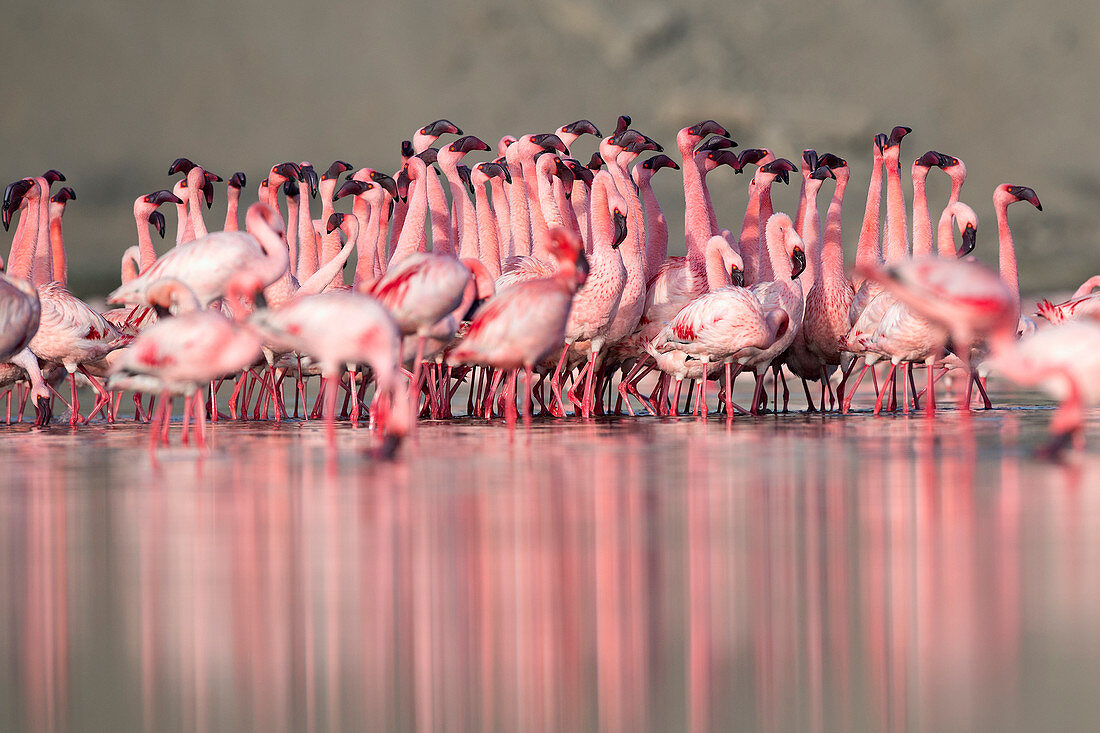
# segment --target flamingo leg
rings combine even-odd
[[[336,448],[335,421],[336,417],[336,402],[338,394],[337,383],[340,379],[340,375],[330,373],[323,377],[324,403],[323,416],[325,427],[327,445],[330,457],[335,456]]]
[[[205,449],[207,442],[206,438],[205,411],[204,401],[202,398],[202,390],[196,392],[192,400],[195,413],[195,421],[197,425],[197,446],[200,450]]]
[[[514,430],[517,416],[516,411],[516,399],[515,392],[518,375],[518,369],[512,369],[507,371],[506,380],[502,396],[504,400],[504,411],[506,424],[510,432]]]
[[[887,389],[888,385],[895,373],[896,368],[896,364],[891,362],[886,378],[883,385],[883,389],[879,392],[875,404],[874,415],[879,415],[883,407],[883,402]]]
[[[594,375],[595,369],[595,362],[597,355],[596,351],[592,350],[589,357],[587,378],[585,384],[585,388],[583,404],[584,417],[591,417],[594,411],[594,404],[595,396],[594,391],[596,380]],[[600,401],[602,405],[602,396]]]
[[[801,380],[807,401],[807,412],[814,413],[818,412],[818,411],[813,402],[811,393],[806,379],[802,378]],[[824,408],[824,389],[822,392],[822,411]]]
[[[533,384],[533,365],[525,365],[525,391],[523,405],[524,424],[525,428],[530,428],[533,408],[532,392]]]
[[[989,410],[993,408],[990,400],[986,391],[984,380],[974,372],[972,376],[974,383],[977,387],[980,395],[983,401],[983,410]]]

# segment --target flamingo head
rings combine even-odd
[[[307,161],[302,161],[299,165],[302,175],[302,181],[307,185],[309,192],[311,198],[316,198],[318,194],[319,177],[313,166]]]
[[[445,134],[450,134],[463,135],[462,131],[458,126],[446,119],[439,119],[421,128],[417,134],[427,137],[437,138]]]
[[[734,173],[741,173],[743,169],[739,156],[731,150],[725,149],[721,149],[706,153],[706,161],[704,164],[704,172],[709,172],[721,165],[727,165],[734,169]]]
[[[699,144],[695,149],[696,154],[703,152],[732,148],[737,146],[736,142],[729,138],[724,136],[714,136]]]
[[[594,178],[594,173],[578,160],[574,158],[563,158],[563,163],[567,166],[572,174],[574,181],[580,179],[585,185],[590,187]]]
[[[498,156],[504,156],[507,150],[513,143],[517,142],[517,137],[510,135],[503,135],[498,142],[497,149]]]
[[[24,178],[9,184],[5,190],[2,211],[2,221],[4,229],[8,231],[13,214],[19,207],[25,198],[36,198],[37,187],[34,179]]]
[[[474,151],[487,151],[492,150],[490,146],[479,138],[472,135],[466,135],[455,140],[446,147],[448,151],[454,153],[458,153],[462,155]]]
[[[759,171],[763,173],[773,175],[775,180],[780,180],[785,184],[789,184],[789,174],[792,172],[798,172],[799,169],[790,161],[784,158],[780,158],[762,166]]]
[[[487,162],[479,163],[476,167],[478,171],[488,178],[499,178],[509,183],[513,182],[506,162]]]
[[[616,135],[620,134],[628,128],[632,121],[631,117],[628,115],[620,115],[617,119],[616,126],[613,134]]]
[[[847,164],[846,160],[832,153],[825,153],[819,157],[818,164],[827,166],[835,171],[839,169],[847,169]]]
[[[274,186],[282,185],[286,181],[292,179],[298,181],[303,180],[302,172],[300,167],[297,163],[289,162],[285,162],[272,166],[268,176],[269,185]]]
[[[348,179],[340,186],[334,194],[332,200],[334,202],[344,197],[351,195],[357,196],[366,192],[374,188],[374,184],[368,181],[362,181],[354,179]],[[329,222],[330,226],[333,220],[331,216]],[[328,231],[332,231],[331,227]]]
[[[603,158],[599,152],[594,152],[587,166],[587,167],[594,172],[600,170],[604,166],[605,162]]]
[[[810,179],[823,181],[828,178],[834,178],[836,177],[832,169],[826,165],[819,165],[809,175]]]
[[[227,184],[229,188],[240,190],[247,184],[246,173],[238,171],[232,175]]]
[[[393,177],[379,171],[372,170],[369,175],[371,180],[383,188],[392,198],[396,198],[398,193],[396,183]]]
[[[322,175],[320,180],[327,180],[338,179],[342,173],[352,170],[353,166],[349,163],[340,160],[336,160],[330,165]]]
[[[586,134],[592,135],[596,137],[602,137],[600,131],[593,123],[586,119],[581,119],[563,126],[559,128],[561,132],[571,135],[578,136]]]
[[[60,204],[64,204],[71,200],[76,200],[75,190],[67,186],[60,189],[59,192],[51,197],[51,202]]]
[[[748,148],[741,151],[739,155],[739,162],[742,167],[747,164],[758,165],[763,165],[768,163],[775,159],[773,153],[769,149],[763,148]]]
[[[285,182],[282,187],[284,195],[289,199],[297,200],[300,194],[300,187],[297,181],[292,179]]]
[[[1003,184],[998,190],[1002,189],[1014,199],[1008,203],[1019,201],[1026,201],[1030,203],[1042,212],[1042,206],[1034,190],[1029,187]]]
[[[643,169],[650,170],[655,173],[664,168],[669,168],[679,170],[680,166],[668,156],[663,154],[658,154],[647,159],[641,164]]]
[[[805,149],[802,154],[803,166],[803,177],[808,178],[815,169],[820,165],[818,153],[813,149]]]
[[[55,169],[49,169],[41,176],[51,185],[58,182],[62,182],[66,181],[66,177],[59,171]]]
[[[326,231],[330,233],[343,226],[345,219],[348,215],[338,212],[334,212],[328,219],[326,227]],[[371,184],[367,184],[367,186],[371,186]]]

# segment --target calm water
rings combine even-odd
[[[1007,409],[931,426],[922,418],[806,417],[552,422],[509,436],[499,422],[427,423],[391,464],[363,456],[368,433],[340,427],[340,463],[327,471],[320,425],[218,425],[210,455],[179,447],[161,451],[158,469],[148,461],[144,428],[129,424],[43,432],[0,427],[0,728],[12,731],[442,730],[561,731],[970,731],[1095,730],[1100,724],[1100,418],[1094,414],[1089,450],[1058,466],[1030,458],[1050,416],[1049,410]]]

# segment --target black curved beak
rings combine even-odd
[[[185,174],[191,170],[196,165],[187,158],[181,157],[175,160],[171,165],[168,172],[169,175],[173,175],[181,172]]]
[[[704,137],[710,135],[728,136],[729,134],[726,129],[714,120],[706,120],[695,125],[689,128],[689,134],[699,137]]]
[[[214,199],[214,191],[213,182],[207,179],[202,188],[202,192],[208,209],[212,208],[212,204]]]
[[[965,227],[962,234],[962,243],[960,247],[956,252],[956,256],[961,259],[971,253],[976,248],[976,227],[972,224],[968,223]]]
[[[625,239],[628,233],[627,224],[627,217],[620,212],[616,211],[613,215],[613,220],[615,236],[612,247],[617,249]]]
[[[451,151],[465,154],[476,150],[487,151],[492,148],[485,142],[473,135],[467,135],[456,140],[448,146]]]
[[[586,119],[582,119],[563,126],[562,130],[567,133],[575,135],[589,134],[597,137],[601,137],[600,131],[593,123]]]
[[[154,226],[160,237],[163,239],[165,235],[166,225],[165,217],[158,211],[155,210],[150,213],[148,219],[149,223]]]
[[[795,247],[792,253],[792,279],[796,279],[805,269],[806,265],[806,257],[804,251],[799,247]]]
[[[724,136],[715,136],[706,140],[696,147],[695,153],[725,149],[734,147],[738,144],[729,138]]]
[[[326,229],[327,233],[331,233],[342,225],[345,215],[339,212],[334,212],[329,218],[327,222]]]
[[[733,264],[730,271],[730,278],[733,285],[737,287],[744,287],[744,271]]]
[[[72,200],[76,200],[75,190],[67,186],[60,189],[58,193],[51,197],[51,201],[57,203],[65,203]]]
[[[243,188],[246,184],[246,173],[238,171],[232,175],[227,186],[239,189]]]
[[[424,135],[438,137],[444,134],[450,134],[463,135],[462,130],[453,123],[445,119],[439,119],[420,129],[420,133]]]
[[[874,145],[881,154],[888,145],[888,136],[882,133],[880,133],[874,136]]]
[[[895,126],[892,130],[888,139],[885,147],[892,147],[900,144],[902,139],[908,134],[912,132],[912,128],[905,126]]]
[[[805,169],[812,171],[816,170],[819,165],[819,160],[817,152],[812,149],[805,149],[802,156],[805,165]]]
[[[550,152],[559,152],[568,154],[569,150],[562,140],[555,133],[545,133],[532,136],[532,142],[539,146],[544,150]]]
[[[35,183],[32,179],[20,179],[8,185],[5,190],[3,202],[2,217],[3,228],[8,231],[13,214],[19,207],[26,194]]]
[[[143,199],[148,203],[152,203],[158,206],[162,205],[166,203],[182,204],[184,202],[171,191],[162,189],[147,195]]]
[[[593,154],[587,166],[588,168],[594,172],[599,170],[604,166],[604,161],[601,155],[598,152]]]
[[[810,175],[810,178],[818,180],[823,180],[827,178],[835,178],[835,175],[830,167],[826,165],[817,166]]]
[[[328,167],[320,180],[325,180],[339,178],[340,174],[352,169],[351,164],[340,160],[336,160]],[[405,141],[403,142],[408,143],[411,157],[411,142]]]
[[[382,188],[388,192],[391,197],[396,198],[398,194],[397,186],[395,180],[387,174],[376,171],[372,171],[370,176],[373,181],[379,184]]]
[[[315,169],[311,166],[305,166],[301,168],[305,184],[307,184],[309,192],[311,198],[316,198],[318,194],[318,189],[319,179]]]
[[[615,130],[613,134],[617,136],[623,132],[628,128],[632,121],[630,115],[620,115],[617,120]]]
[[[302,181],[302,170],[298,164],[291,162],[286,162],[274,166],[272,170],[282,176],[289,179],[293,179],[298,181]]]
[[[768,155],[769,151],[763,149],[749,148],[741,151],[739,155],[739,160],[742,167],[747,164],[756,164]]]
[[[54,183],[66,181],[66,177],[59,171],[55,169],[49,169],[44,173],[42,177],[45,178],[50,185]]]
[[[398,196],[402,202],[406,202],[408,197],[408,190],[411,182],[408,176],[407,169],[402,169],[396,179],[397,188],[398,192]]]
[[[344,182],[337,190],[334,194],[332,201],[334,202],[344,197],[351,195],[359,195],[371,189],[372,183],[360,181],[353,179],[349,179]]]
[[[36,418],[34,424],[35,427],[47,427],[52,419],[52,403],[50,398],[46,397],[37,397],[34,406]]]

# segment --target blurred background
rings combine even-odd
[[[1091,204],[1100,191],[1100,151],[1092,142],[1100,61],[1095,38],[1100,6],[1058,3],[840,0],[823,4],[783,0],[658,2],[480,0],[468,3],[253,0],[162,4],[104,0],[81,4],[19,3],[6,8],[0,34],[4,112],[0,124],[2,183],[56,167],[79,195],[64,218],[72,286],[79,296],[101,295],[117,284],[120,255],[136,238],[131,208],[135,196],[172,185],[167,166],[178,156],[189,157],[225,177],[240,169],[249,175],[248,202],[271,163],[307,159],[322,170],[335,158],[388,170],[397,169],[399,143],[429,121],[443,116],[494,145],[501,135],[546,131],[583,116],[609,132],[618,114],[631,114],[634,126],[673,149],[676,129],[710,117],[724,124],[741,147],[768,147],[798,163],[803,147],[842,154],[853,168],[845,215],[845,248],[853,252],[868,181],[872,136],[902,123],[915,129],[902,145],[905,177],[912,160],[930,148],[963,158],[971,174],[962,195],[982,219],[977,256],[995,263],[996,233],[990,193],[1002,181],[1033,187],[1044,204],[1043,213],[1026,206],[1010,210],[1025,293],[1073,286],[1100,269]],[[710,178],[721,224],[739,227],[749,180],[724,169]],[[671,251],[683,252],[681,179],[665,172],[654,182],[672,227]],[[933,171],[928,186],[934,222],[947,198],[947,178]],[[208,223],[220,228],[226,200],[223,184]],[[777,208],[793,211],[798,184],[777,195]],[[578,158],[596,149],[593,137],[578,142]]]

